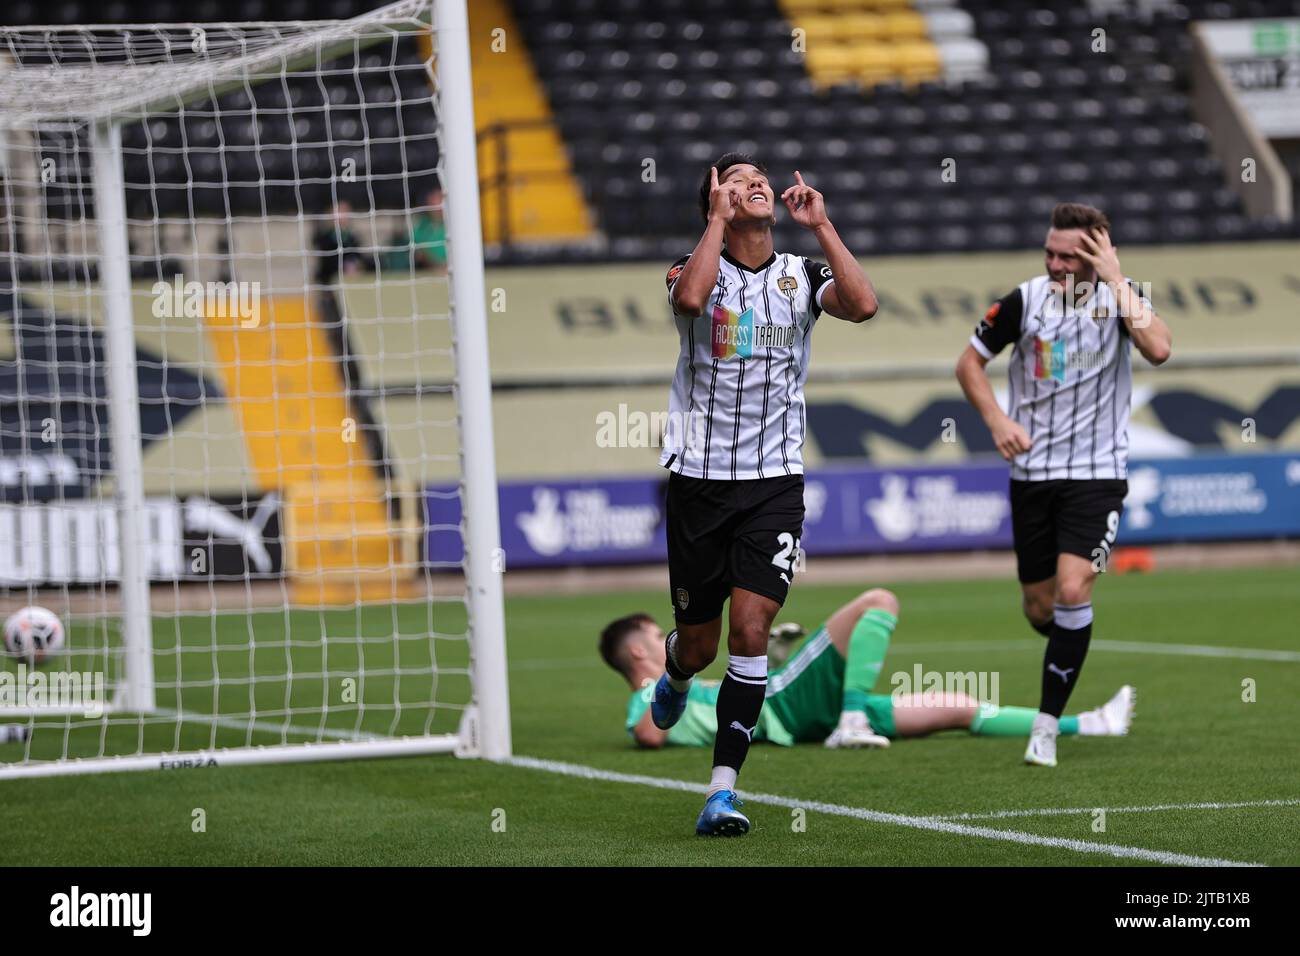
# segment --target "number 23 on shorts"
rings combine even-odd
[[[782,532],[777,537],[779,549],[771,560],[771,564],[786,572],[792,569],[797,572],[801,572],[804,567],[804,557],[800,545],[800,539],[787,532]]]

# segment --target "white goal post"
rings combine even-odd
[[[0,28],[0,617],[29,604],[48,606],[65,622],[66,648],[39,664],[3,656],[0,680],[0,778],[438,753],[505,759],[511,744],[474,112],[466,0],[402,0],[347,21]],[[436,522],[451,504],[458,520]]]

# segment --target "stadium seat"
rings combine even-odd
[[[959,228],[939,229],[921,219],[898,231],[847,220],[841,227],[871,252],[966,248],[1009,248],[1042,243],[1042,221],[1060,196],[1090,196],[1110,204],[1125,219],[1124,242],[1154,241],[1167,223],[1181,239],[1197,234],[1186,220],[1202,218],[1201,231],[1211,236],[1219,224],[1245,238],[1268,230],[1249,226],[1187,107],[1187,20],[1224,15],[1223,4],[1196,0],[1138,14],[1130,2],[1110,13],[1063,0],[797,0],[617,0],[514,0],[515,13],[537,42],[535,61],[581,173],[597,203],[602,229],[626,254],[654,249],[659,238],[640,235],[653,225],[674,248],[690,241],[698,225],[691,204],[660,203],[652,215],[628,215],[605,189],[643,156],[660,155],[660,185],[673,180],[671,163],[698,167],[728,147],[753,144],[783,174],[797,162],[855,219],[884,188],[914,192],[925,200],[897,211]],[[959,156],[961,174],[943,206],[927,195],[923,173],[938,156]],[[1123,40],[1102,57],[1091,54],[1091,29],[1098,24]],[[1289,0],[1261,0],[1261,16],[1283,15]],[[805,29],[806,53],[791,48],[791,28]],[[782,222],[777,238],[799,237]]]
[[[983,43],[975,39],[966,37],[941,38],[937,43],[944,77],[951,81],[977,77],[985,74],[989,64],[989,50]]]

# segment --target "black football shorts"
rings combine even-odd
[[[1045,580],[1057,574],[1057,555],[1064,553],[1076,555],[1092,561],[1107,561],[1116,540],[1128,485],[1125,479],[1112,479],[1024,481],[1012,479],[1010,483],[1010,499],[1014,543],[1020,582],[1027,584]]]
[[[677,623],[704,623],[719,617],[733,587],[764,595],[783,605],[798,564],[804,514],[802,474],[747,480],[698,479],[670,472],[667,491],[666,524],[671,598]]]

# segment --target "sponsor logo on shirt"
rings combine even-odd
[[[1102,350],[1082,350],[1066,352],[1063,340],[1046,340],[1036,337],[1034,377],[1039,380],[1054,379],[1061,382],[1067,381],[1067,374],[1069,370],[1081,371],[1094,368],[1100,368],[1106,364],[1106,352]]]
[[[1066,381],[1066,354],[1064,341],[1058,340],[1045,340],[1036,336],[1035,341],[1035,365],[1034,378],[1038,380],[1054,379],[1062,382]]]
[[[792,347],[794,342],[795,326],[766,323],[755,323],[753,308],[747,309],[738,315],[734,312],[721,306],[715,306],[713,310],[711,329],[712,357],[726,360],[734,357],[749,358],[753,356],[755,349],[766,350]]]

